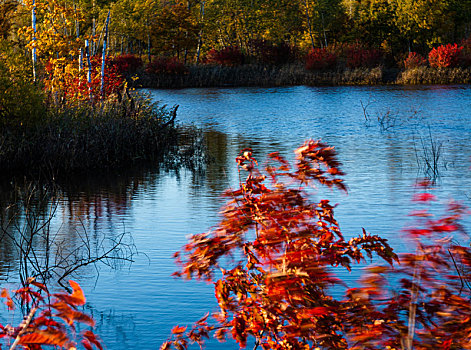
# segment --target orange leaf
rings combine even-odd
[[[168,341],[166,341],[166,342],[162,344],[159,350],[170,350],[171,348],[171,343]]]
[[[76,305],[84,305],[86,301],[86,299],[82,290],[78,283],[72,280],[69,280],[69,284],[70,284],[73,290],[73,292],[71,296],[73,298],[76,300]]]
[[[45,331],[37,330],[34,333],[30,333],[25,335],[20,338],[20,345],[35,344],[56,345],[62,347],[68,339],[67,335],[60,331]]]
[[[172,329],[172,333],[175,334],[180,334],[185,332],[187,328],[188,327],[184,327],[176,326]]]

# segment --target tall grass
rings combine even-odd
[[[471,68],[464,68],[460,67],[452,68],[434,68],[422,66],[407,69],[400,73],[396,82],[398,84],[410,85],[427,84],[467,84],[471,83]]]
[[[48,175],[86,170],[127,167],[138,162],[149,161],[160,161],[169,153],[178,151],[180,132],[174,124],[176,113],[176,107],[170,109],[153,105],[149,100],[139,94],[122,94],[93,105],[84,104],[76,106],[50,106],[40,122],[29,123],[17,122],[3,123],[0,134],[0,169],[8,173],[44,173]]]
[[[206,65],[200,65],[190,66],[187,74],[142,74],[137,82],[138,86],[153,88],[174,88],[207,87],[246,86],[280,86],[303,85],[338,85],[361,84],[379,84],[383,82],[383,71],[382,67],[370,68],[341,69],[329,70],[307,71],[302,63],[293,63],[280,66],[270,65],[249,64],[236,66]]]

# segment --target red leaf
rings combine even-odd
[[[420,202],[425,202],[434,201],[436,200],[436,196],[432,195],[434,194],[426,193],[418,193],[413,195],[413,201]]]
[[[92,345],[87,340],[83,340],[81,341],[82,345],[86,348],[85,349],[89,350],[93,350]]]
[[[329,309],[325,307],[317,307],[307,310],[307,313],[311,315],[312,316],[318,316],[325,315],[328,313]]]
[[[87,339],[90,343],[94,344],[98,349],[103,350],[101,343],[97,337],[93,332],[89,331],[85,331],[83,334],[83,337]]]

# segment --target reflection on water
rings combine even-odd
[[[95,244],[127,232],[131,233],[138,255],[133,256],[134,263],[115,270],[102,267],[85,269],[77,277],[87,293],[91,311],[98,322],[98,329],[109,349],[153,348],[166,339],[175,324],[183,325],[198,319],[208,310],[215,310],[216,306],[211,285],[173,279],[170,274],[176,269],[171,256],[185,243],[187,234],[204,232],[218,221],[217,213],[224,200],[220,194],[227,188],[238,184],[238,175],[234,161],[240,149],[252,147],[262,166],[268,152],[279,151],[289,159],[293,159],[293,150],[309,138],[321,139],[337,148],[350,192],[346,195],[319,188],[318,195],[338,204],[336,216],[346,236],[359,233],[364,226],[370,232],[384,235],[398,251],[407,250],[407,243],[402,240],[400,232],[412,207],[410,199],[417,179],[423,177],[424,151],[430,147],[431,141],[441,145],[436,192],[444,204],[451,197],[469,204],[471,195],[470,156],[471,87],[329,87],[317,88],[313,87],[161,90],[151,92],[153,97],[169,105],[179,104],[179,122],[203,128],[212,161],[197,172],[180,169],[168,171],[156,168],[131,169],[114,173],[83,176],[62,181],[55,202],[58,208],[50,229],[63,239],[64,245],[77,246],[84,234]],[[0,200],[2,223],[11,220],[21,225],[24,211],[14,218],[4,208],[14,205],[21,209],[21,196],[24,186],[1,184]],[[2,238],[0,245],[0,278],[14,275],[18,265],[11,242]],[[35,209],[46,218],[50,210],[51,200]],[[358,271],[341,276],[348,283],[352,284],[358,275]],[[220,344],[212,343],[207,348],[220,349]]]

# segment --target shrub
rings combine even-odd
[[[179,75],[188,73],[188,69],[178,58],[174,57],[155,57],[151,62],[147,64],[145,71],[150,74],[164,74]]]
[[[409,52],[407,58],[403,61],[405,69],[410,69],[424,66],[427,64],[427,60],[421,55],[419,53],[413,52]]]
[[[208,64],[217,64],[227,66],[233,66],[242,65],[245,60],[244,54],[243,54],[238,46],[228,46],[224,48],[219,50],[214,49],[214,48],[209,51],[206,56],[204,62]]]
[[[45,113],[44,94],[40,85],[33,83],[31,65],[21,53],[15,52],[10,43],[4,41],[0,41],[0,127],[15,124],[28,124],[40,122]]]
[[[83,291],[77,283],[71,280],[69,282],[73,293],[50,293],[45,285],[37,282],[30,278],[24,287],[14,291],[13,297],[5,288],[1,292],[1,296],[9,311],[15,310],[14,298],[18,301],[27,313],[19,326],[15,327],[11,325],[0,325],[0,335],[6,348],[14,349],[18,346],[24,349],[43,349],[43,347],[53,347],[57,349],[76,349],[76,340],[80,340],[85,349],[103,349],[101,342],[91,330],[83,330],[77,337],[77,326],[81,324],[91,327],[95,327],[95,321],[88,315],[78,310],[78,306],[83,306],[86,301]]]
[[[329,271],[329,266],[341,266],[349,270],[352,264],[362,261],[366,255],[376,254],[390,263],[397,258],[383,238],[365,232],[346,242],[334,217],[334,206],[327,200],[312,202],[308,187],[319,185],[346,190],[334,149],[319,142],[309,141],[295,151],[297,155],[295,168],[291,169],[290,164],[277,153],[270,154],[270,161],[263,174],[258,171],[250,149],[244,149],[236,159],[240,171],[247,170],[247,177],[237,190],[225,192],[229,200],[223,211],[223,218],[215,229],[207,233],[194,235],[183,249],[184,253],[175,255],[182,266],[181,275],[211,281],[217,276],[214,290],[221,310],[216,316],[218,326],[211,328],[203,318],[189,334],[192,341],[202,341],[201,335],[213,330],[218,340],[224,340],[226,332],[244,348],[249,336],[255,338],[257,344],[263,349],[309,349],[303,343],[316,343],[318,348],[345,349],[345,341],[342,335],[344,306],[340,301],[332,297],[331,287],[343,284]],[[168,349],[173,345],[179,350],[185,328],[176,326],[173,330],[176,339],[166,342],[161,349]],[[226,269],[224,257],[238,256],[234,265]]]
[[[337,57],[335,53],[331,52],[324,48],[315,48],[310,51],[306,57],[305,66],[307,70],[316,70],[333,69],[336,65],[337,61]]]
[[[469,338],[471,330],[470,281],[471,275],[471,248],[454,242],[464,230],[460,222],[467,209],[456,203],[451,202],[445,215],[437,218],[422,207],[411,214],[417,221],[404,231],[411,252],[397,256],[384,238],[365,232],[346,241],[334,216],[334,208],[327,199],[313,203],[307,189],[310,185],[320,184],[345,190],[335,151],[321,142],[308,141],[297,150],[295,169],[277,153],[272,153],[264,174],[260,173],[250,149],[244,149],[236,159],[240,169],[248,172],[247,178],[238,189],[225,192],[229,200],[222,213],[222,220],[214,229],[206,233],[193,235],[180,253],[174,254],[182,268],[176,275],[213,282],[220,311],[214,314],[216,325],[209,324],[207,315],[195,323],[191,330],[181,326],[173,327],[173,336],[162,345],[161,350],[186,349],[189,341],[202,344],[211,332],[220,342],[230,335],[243,349],[251,338],[262,350],[315,349],[471,349]],[[371,266],[354,288],[349,288],[333,274],[340,268],[349,269],[375,255],[388,264]],[[430,183],[423,182],[412,199],[420,205],[427,205],[436,198],[426,191]],[[342,289],[346,296],[339,296]]]
[[[285,42],[276,44],[267,40],[251,40],[249,44],[253,55],[254,55],[257,60],[265,64],[280,65],[295,61],[295,49]]]
[[[116,66],[118,73],[124,76],[129,76],[136,73],[137,70],[143,66],[143,62],[141,58],[137,56],[130,54],[126,54],[122,55],[116,56],[110,59]]]
[[[103,95],[101,91],[101,81],[102,59],[102,55],[97,55],[90,58],[91,68],[91,82],[88,81],[88,64],[85,59],[83,69],[79,71],[75,65],[62,59],[49,59],[45,66],[45,77],[44,81],[45,87],[45,91],[49,94],[50,100],[57,104],[74,103],[90,99],[95,102],[101,99],[105,99],[122,88],[125,82],[124,78],[118,71],[116,63],[108,56],[105,60],[105,71],[103,89]]]
[[[364,47],[359,44],[353,44],[348,47],[347,52],[347,67],[352,68],[368,67],[370,68],[378,66],[380,64],[382,57],[382,53],[379,49]]]
[[[438,46],[437,48],[433,48],[430,52],[428,56],[429,63],[431,67],[438,68],[451,68],[456,67],[460,64],[461,53],[464,47],[460,46],[459,47],[456,43],[452,45],[450,44]]]

